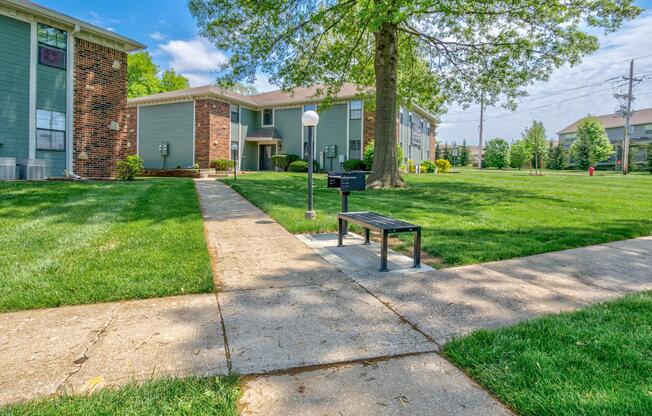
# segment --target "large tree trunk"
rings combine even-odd
[[[375,189],[397,187],[404,187],[405,183],[399,174],[397,160],[397,142],[396,121],[397,99],[397,68],[398,60],[397,31],[395,25],[385,22],[375,34],[376,51],[375,57],[376,97],[375,143],[372,171],[367,182],[367,187]]]

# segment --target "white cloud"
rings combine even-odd
[[[218,50],[208,40],[198,37],[188,40],[172,40],[158,47],[170,58],[170,66],[180,73],[192,72],[208,72],[218,70],[220,66],[228,62],[228,59],[224,53]]]
[[[157,31],[150,33],[149,36],[156,41],[161,42],[167,39],[167,35]]]
[[[193,87],[203,86],[213,84],[215,84],[217,78],[215,74],[209,73],[194,73],[184,72],[183,74],[189,81],[190,86]]]
[[[535,119],[543,121],[549,137],[556,137],[555,133],[571,123],[589,113],[598,115],[613,113],[618,103],[609,84],[567,91],[566,90],[626,75],[629,68],[629,59],[642,57],[635,62],[635,73],[650,72],[649,68],[652,60],[652,44],[647,40],[652,39],[652,12],[648,11],[644,13],[637,19],[624,25],[618,32],[605,36],[600,34],[601,47],[599,51],[585,58],[583,63],[573,68],[566,66],[555,71],[547,82],[538,82],[528,89],[530,96],[525,98],[515,113],[499,108],[490,108],[486,110],[485,138],[500,136],[510,140],[519,138],[522,131]],[[460,108],[451,108],[448,115],[442,116],[442,123],[438,129],[438,137],[444,141],[460,141],[464,139],[473,144],[477,143],[479,119],[479,106],[474,106],[465,111]],[[652,107],[652,79],[638,86],[635,109]],[[549,94],[564,91],[553,96]]]
[[[258,73],[255,80],[253,84],[257,91],[263,93],[261,92],[266,92],[279,89],[275,85],[271,84],[267,75],[260,73]]]

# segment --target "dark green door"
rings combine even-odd
[[[259,158],[259,169],[262,171],[266,171],[273,170],[272,158],[273,152],[273,145],[260,145]]]

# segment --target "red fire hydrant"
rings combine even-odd
[[[590,166],[588,170],[588,172],[590,176],[594,176],[594,172],[595,170],[593,166]]]

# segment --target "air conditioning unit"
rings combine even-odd
[[[37,180],[45,180],[46,178],[45,174],[46,162],[44,159],[22,159],[18,161],[19,173],[19,179],[30,180],[34,181]]]
[[[8,157],[0,157],[0,180],[16,180],[16,159]]]

